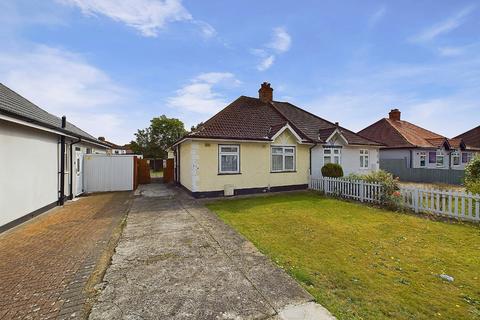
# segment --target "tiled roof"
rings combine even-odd
[[[74,136],[84,138],[93,142],[102,144],[102,142],[86,132],[77,127],[71,123],[67,122],[65,130],[61,126],[62,119],[47,112],[31,102],[4,85],[0,83],[0,114],[3,114],[29,122],[30,122],[52,129],[58,130]]]
[[[322,143],[324,140],[320,134],[326,130],[334,131],[337,126],[330,122],[314,115],[287,102],[280,102],[274,101],[270,103],[266,103],[256,98],[241,96],[210,119],[204,123],[202,127],[186,136],[192,138],[205,138],[257,140],[268,140],[287,124],[305,141]],[[362,137],[344,128],[338,127],[350,144],[371,145],[378,145],[380,144]]]
[[[465,145],[465,141],[459,138],[449,139],[441,135],[420,127],[404,120],[393,120],[389,118],[383,118],[366,128],[358,132],[358,134],[365,137],[384,144],[388,148],[414,148],[418,147],[423,148],[439,148],[445,145],[449,148],[456,149],[470,149],[471,147]]]
[[[478,126],[456,137],[457,138],[461,138],[468,145],[476,148],[480,148],[480,126]]]

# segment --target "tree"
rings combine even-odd
[[[177,140],[186,134],[183,122],[175,118],[169,118],[164,115],[153,118],[150,122],[150,127],[143,129],[139,129],[135,134],[136,140],[131,142],[130,145],[134,152],[142,154],[147,158],[165,158],[167,155],[167,149]]]
[[[191,127],[190,132],[193,132],[199,130],[204,124],[204,122],[201,122],[196,125],[192,126]]]
[[[477,155],[476,157],[469,162],[465,168],[465,182],[466,190],[469,192],[473,193],[480,194],[480,155]]]

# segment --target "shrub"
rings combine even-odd
[[[382,185],[384,192],[382,195],[381,200],[382,204],[391,209],[402,209],[402,201],[401,196],[399,192],[398,180],[391,173],[381,170],[377,170],[379,171],[374,171],[367,174],[350,174],[347,178],[354,180],[363,180],[367,182],[374,183],[378,183]]]
[[[466,189],[468,192],[480,194],[480,155],[477,155],[476,157],[469,162],[465,168],[465,185]]]
[[[343,176],[343,171],[342,167],[338,164],[333,163],[329,163],[325,165],[324,165],[321,170],[322,176],[327,177],[329,177],[338,178]]]

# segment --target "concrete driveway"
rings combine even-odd
[[[104,279],[104,287],[92,309],[89,319],[331,319],[331,315],[322,307],[312,302],[312,297],[283,271],[275,266],[250,243],[226,225],[207,209],[183,193],[160,184],[150,184],[138,190],[123,233]]]

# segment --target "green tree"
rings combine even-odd
[[[131,149],[136,153],[142,154],[147,158],[165,158],[167,155],[167,150],[172,144],[186,133],[183,122],[175,118],[169,118],[164,115],[153,118],[150,122],[150,127],[143,129],[139,129],[135,135],[136,139],[130,143]]]
[[[465,169],[465,186],[468,192],[475,193],[480,194],[480,155],[478,155],[468,163]]]

